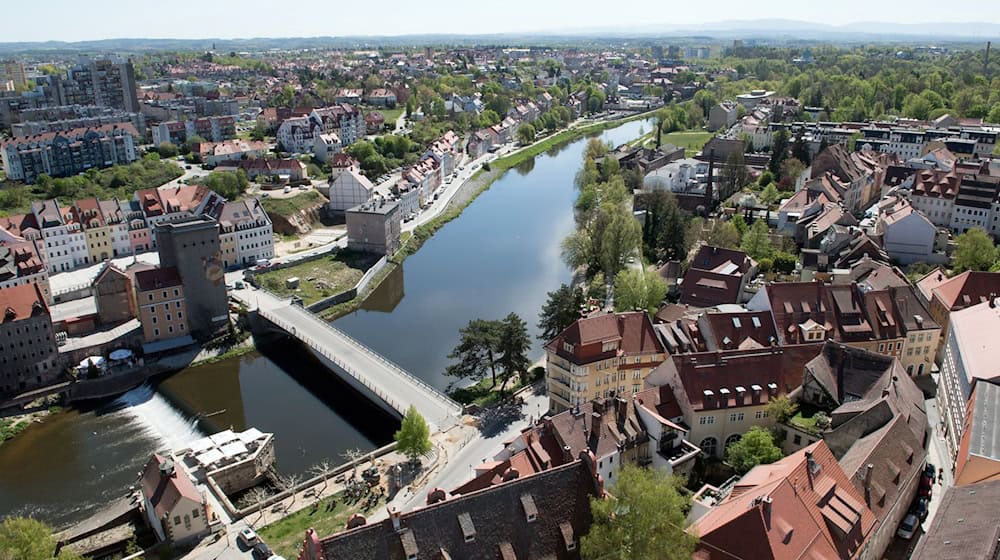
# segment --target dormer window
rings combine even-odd
[[[609,352],[616,351],[618,347],[617,341],[609,341],[603,343],[602,348],[602,352]]]
[[[563,350],[569,353],[573,353],[574,351],[574,346],[573,344],[568,342],[564,342],[563,345]]]

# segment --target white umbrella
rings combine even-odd
[[[133,351],[126,349],[119,349],[111,352],[109,356],[111,360],[118,361],[129,359],[133,356]]]
[[[98,356],[90,356],[81,361],[77,368],[83,370],[81,369],[86,369],[92,366],[97,367],[103,367],[105,362],[105,358]]]

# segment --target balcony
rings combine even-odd
[[[676,446],[665,446],[661,444],[657,452],[670,463],[672,468],[676,469],[681,465],[696,458],[701,453],[701,449],[695,445],[683,439],[680,445]]]

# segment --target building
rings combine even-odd
[[[194,218],[186,221],[163,224],[157,227],[157,235],[159,246],[160,266],[166,268],[175,267],[182,282],[188,313],[185,314],[192,336],[209,337],[220,327],[229,324],[228,303],[221,254],[219,223],[210,218]]]
[[[109,263],[98,275],[93,284],[93,288],[99,323],[104,324],[115,324],[126,321],[139,316],[133,282],[129,274],[117,268]]]
[[[139,134],[131,124],[125,123],[39,134],[27,137],[17,137],[4,141],[0,146],[4,170],[9,179],[34,183],[41,174],[57,177],[71,176],[92,168],[103,168],[118,164],[126,164],[138,160],[136,145]]]
[[[694,557],[709,560],[744,558],[800,558],[857,559],[871,556],[866,553],[877,524],[876,518],[824,442],[820,441],[774,463],[753,468],[721,496],[719,488],[705,487],[696,495],[693,514],[696,518],[688,530],[701,540]]]
[[[134,113],[140,112],[133,66],[131,60],[111,59],[102,59],[92,60],[81,56],[80,61],[68,70],[66,77],[56,80],[62,105],[91,105],[111,107]]]
[[[245,171],[249,180],[259,182],[269,181],[274,182],[301,182],[308,179],[308,173],[306,164],[298,159],[288,158],[279,159],[263,158],[238,160],[225,165],[225,168],[236,168]]]
[[[320,161],[324,163],[330,162],[337,154],[341,153],[343,145],[339,137],[336,133],[322,133],[314,135],[313,155]]]
[[[186,448],[176,451],[175,454],[186,467],[192,478],[199,483],[205,484],[210,480],[227,496],[243,491],[264,481],[275,462],[274,440],[273,434],[261,432],[255,428],[250,428],[239,433],[228,429],[194,441]]]
[[[994,334],[1000,331],[1000,309],[995,296],[990,296],[988,301],[952,313],[942,361],[937,393],[938,406],[944,425],[944,433],[952,455],[957,453],[966,423],[967,406],[974,388],[981,382],[1000,383],[1000,361],[994,361],[993,352],[1000,352],[1000,339]]]
[[[146,521],[161,542],[180,544],[195,542],[210,532],[210,511],[206,500],[193,483],[182,466],[163,456],[154,454],[145,466],[140,481],[142,508]]]
[[[749,281],[756,276],[757,263],[741,251],[703,245],[693,259],[680,285],[681,293],[680,303],[697,307],[711,307],[716,305],[741,303],[745,300],[744,291]]]
[[[642,390],[645,378],[666,358],[664,347],[656,335],[648,315],[644,312],[627,312],[602,314],[579,319],[546,344],[546,383],[549,396],[549,411],[555,413],[578,407],[589,401],[617,396],[628,397]]]
[[[260,141],[247,141],[238,139],[219,142],[203,142],[192,148],[206,166],[217,166],[227,162],[249,159],[263,158],[269,151],[267,143]]]
[[[648,463],[650,467],[672,474],[687,474],[693,468],[695,461],[701,454],[701,449],[688,440],[690,429],[685,426],[682,412],[669,386],[660,386],[641,391],[632,396],[635,413],[649,440],[648,447]]]
[[[944,253],[935,251],[937,235],[937,229],[931,221],[902,197],[892,197],[879,203],[879,213],[875,234],[881,236],[884,251],[894,260],[902,265],[908,265],[916,262],[937,263],[947,263],[947,257]]]
[[[139,271],[135,273],[135,299],[138,317],[142,326],[145,343],[152,343],[167,340],[176,341],[179,346],[191,342],[187,306],[184,287],[177,269],[173,267],[166,267]]]
[[[935,269],[916,282],[916,287],[922,303],[929,311],[931,318],[940,326],[941,334],[936,351],[936,361],[940,365],[943,358],[944,346],[948,340],[951,314],[955,312],[986,301],[994,294],[1000,294],[1000,273],[973,271],[967,271],[950,278],[940,269]]]
[[[972,559],[997,560],[1000,556],[1000,532],[995,513],[995,505],[1000,499],[1000,481],[992,481],[964,486],[955,486],[946,490],[928,529],[920,540],[910,556],[911,560],[959,560]]]
[[[0,392],[9,394],[49,384],[58,379],[61,374],[51,318],[45,297],[37,284],[24,284],[0,289],[0,310],[3,314],[0,320]]]
[[[997,440],[998,426],[998,414],[1000,402],[1000,386],[986,381],[975,383],[967,408],[965,422],[955,462],[955,485],[960,486],[1000,480],[1000,444]]]
[[[715,105],[710,109],[707,129],[714,132],[720,129],[727,129],[735,124],[737,120],[737,104],[730,101],[723,101]]]
[[[19,116],[23,121],[11,124],[11,135],[16,137],[25,136],[32,136],[49,132],[68,131],[79,128],[94,128],[107,125],[130,123],[143,138],[146,132],[145,117],[140,113],[133,113],[109,107],[70,105],[25,111]]]
[[[774,96],[775,92],[763,90],[752,90],[751,92],[743,94],[737,95],[737,102],[749,111],[753,109],[766,100]]]
[[[258,261],[274,258],[272,222],[257,198],[227,202],[217,207],[217,211],[211,215],[218,221],[220,230],[220,254],[223,268],[242,267],[255,265]]]
[[[603,496],[603,482],[593,467],[597,466],[591,455],[580,459],[530,476],[513,478],[503,483],[461,496],[449,498],[444,492],[430,492],[427,506],[403,514],[390,509],[388,518],[378,522],[369,523],[361,516],[352,517],[345,531],[322,539],[311,530],[307,532],[299,560],[313,560],[349,558],[357,560],[414,560],[418,558],[499,558],[507,560],[522,558],[550,558],[558,560],[580,559],[579,540],[590,528],[590,498]]]
[[[0,90],[3,85],[8,83],[15,88],[21,88],[27,85],[27,81],[23,64],[11,59],[12,60],[4,60],[0,61]]]
[[[164,121],[151,128],[153,144],[158,145],[163,142],[167,142],[177,145],[181,145],[196,137],[201,138],[209,142],[218,143],[234,138],[236,134],[236,117],[231,115],[206,117],[183,121]]]
[[[329,198],[328,209],[334,212],[344,212],[351,208],[371,201],[375,194],[375,186],[358,171],[353,169],[338,173],[329,180]]]
[[[19,238],[7,240],[0,237],[0,290],[21,285],[37,285],[47,303],[51,303],[52,297],[50,289],[48,271],[44,262],[39,253],[42,241],[35,239],[30,240]]]
[[[395,94],[392,90],[380,88],[369,91],[364,97],[365,102],[371,105],[389,108],[394,108],[398,102]]]
[[[345,214],[348,237],[348,249],[390,256],[396,253],[401,245],[401,224],[402,216],[398,202],[378,198],[348,209]]]

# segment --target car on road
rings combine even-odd
[[[283,189],[283,193],[285,193],[286,194],[291,192],[292,190],[291,186],[285,186]]]
[[[186,164],[185,169],[190,170],[192,169],[192,166],[191,165],[187,165]]]
[[[245,547],[250,548],[255,546],[259,541],[257,534],[250,528],[246,527],[240,531],[237,537],[237,540],[242,543]]]
[[[918,517],[914,514],[910,513],[905,516],[897,531],[897,536],[907,540],[912,539],[916,531],[916,529],[919,524]]]

